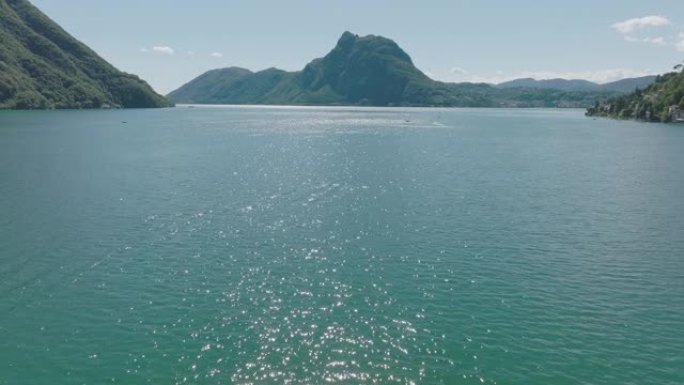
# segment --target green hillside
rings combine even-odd
[[[675,72],[668,73],[657,77],[654,83],[642,90],[637,90],[633,93],[609,99],[601,103],[597,103],[587,110],[587,115],[623,119],[630,119],[657,122],[668,122],[673,120],[673,114],[678,110],[684,110],[684,71],[682,71],[682,65],[678,65]]]
[[[241,69],[231,68],[207,72],[168,95],[171,100],[178,103],[223,104],[353,105],[388,106],[533,107],[587,107],[597,99],[617,95],[615,91],[567,91],[552,89],[518,88],[499,88],[486,84],[461,83],[453,84],[434,81],[414,66],[410,56],[393,41],[384,37],[372,35],[361,37],[345,31],[331,51],[324,58],[315,59],[300,72],[286,72],[274,68],[254,73]]]
[[[120,107],[129,108],[162,107],[171,105],[164,97],[155,93],[149,85],[137,77],[118,70],[69,34],[26,0],[0,0],[0,108],[21,109]]]
[[[226,89],[235,82],[253,73],[247,69],[236,67],[218,69],[209,71],[191,81],[187,86],[172,92],[167,96],[171,99],[176,99],[183,100],[187,103],[201,103],[204,99],[206,95],[215,95],[221,92],[221,90]]]

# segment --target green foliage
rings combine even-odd
[[[636,90],[630,94],[608,99],[587,110],[587,116],[597,116],[621,119],[632,119],[657,122],[668,122],[672,120],[672,111],[678,108],[684,110],[684,72],[671,72],[657,77],[654,83],[642,90]]]
[[[18,86],[14,78],[7,73],[4,69],[0,67],[0,101],[8,100],[14,96],[17,92]]]
[[[581,91],[563,91],[555,89],[515,88],[499,88],[484,84],[449,84],[432,80],[414,66],[410,57],[392,40],[373,35],[360,37],[345,31],[332,51],[324,57],[313,60],[301,72],[287,72],[275,69],[252,73],[243,69],[232,68],[209,71],[168,95],[176,103],[231,104],[352,105],[385,106],[441,106],[486,107],[506,106],[517,107],[586,107],[599,97],[603,98],[615,95],[614,91],[605,90]]]
[[[12,107],[18,109],[44,109],[48,107],[48,100],[42,95],[34,91],[21,91],[15,95],[14,100]]]
[[[215,95],[223,89],[226,89],[235,82],[248,75],[253,73],[246,69],[235,67],[220,69],[209,71],[193,80],[185,86],[178,89],[168,95],[169,99],[176,100],[180,100],[186,103],[208,103],[207,97]]]
[[[32,109],[39,108],[99,108],[104,106],[121,107],[161,107],[171,105],[165,98],[155,93],[147,84],[136,77],[117,70],[94,52],[71,36],[26,0],[0,0],[0,108]]]

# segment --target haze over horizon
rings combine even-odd
[[[684,58],[684,2],[671,0],[644,3],[636,0],[605,4],[583,0],[559,4],[537,3],[529,0],[508,4],[492,1],[431,1],[418,4],[407,1],[378,1],[371,5],[357,0],[327,2],[325,6],[312,0],[284,3],[267,0],[250,1],[238,5],[215,0],[204,0],[200,6],[185,2],[152,0],[137,2],[126,0],[112,2],[33,0],[34,4],[69,32],[122,70],[139,75],[160,92],[168,93],[207,70],[238,65],[254,71],[272,67],[293,71],[302,69],[310,60],[325,55],[345,30],[361,35],[374,34],[393,39],[411,56],[416,66],[434,79],[451,82],[480,82],[497,83],[523,77],[581,79],[604,83],[624,78],[667,72]]]

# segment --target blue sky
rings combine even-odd
[[[555,1],[523,0],[509,1],[479,0],[376,0],[279,0],[197,0],[193,2],[174,0],[31,0],[45,13],[120,69],[141,76],[160,92],[167,93],[209,69],[232,66],[261,70],[272,66],[288,70],[299,70],[311,59],[325,55],[346,29],[359,35],[374,34],[392,38],[412,57],[416,65],[434,79],[446,81],[475,81],[498,82],[520,77],[551,78],[555,77],[582,78],[602,82],[640,75],[665,72],[684,59],[684,0],[620,1],[595,0]]]

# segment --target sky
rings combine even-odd
[[[275,67],[291,71],[300,70],[310,61],[329,52],[345,30],[361,35],[373,34],[392,38],[411,56],[415,65],[433,79],[452,82],[470,81],[496,83],[521,77],[546,78],[583,78],[601,83],[626,78],[666,72],[684,60],[684,0],[576,0],[572,1],[502,0],[227,0],[32,0],[34,4],[73,35],[121,70],[138,75],[149,82],[158,92],[166,94],[210,69],[238,66],[255,71]]]

